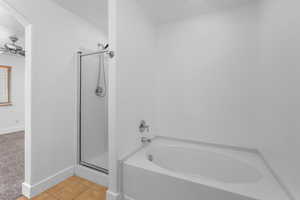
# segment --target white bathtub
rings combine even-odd
[[[248,151],[236,148],[188,142],[159,137],[154,139],[152,143],[137,152],[124,161],[123,166],[123,192],[126,200],[132,200],[228,200],[289,200],[287,195],[273,176],[257,152],[253,151]]]

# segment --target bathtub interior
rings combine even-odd
[[[205,177],[213,179],[221,182],[230,183],[253,182],[258,182],[262,177],[262,173],[249,163],[234,158],[223,153],[219,153],[211,151],[205,150],[200,151],[194,148],[190,148],[181,145],[179,148],[175,145],[162,145],[155,144],[146,149],[146,154],[147,158],[155,164],[161,167],[181,174],[185,174],[194,177]]]
[[[123,161],[124,168],[132,167],[163,176],[171,177],[193,183],[199,184],[255,199],[286,200],[290,200],[289,196],[266,164],[266,162],[261,156],[258,151],[235,147],[203,143],[198,143],[174,139],[162,137],[156,137],[151,144],[142,148],[128,158]],[[219,162],[223,162],[230,168],[232,161],[244,168],[237,172],[235,167],[231,173],[228,173],[229,170],[220,170],[218,178],[214,173],[219,169],[219,166],[225,164]],[[183,155],[181,151],[185,151],[197,153],[201,152],[200,156],[191,156],[197,159],[191,160],[179,155]],[[217,161],[210,162],[203,168],[201,165],[201,160],[196,160],[202,157],[203,159],[211,158],[217,155]],[[173,154],[169,152],[164,155],[160,155],[164,150],[160,149],[161,152],[155,152],[159,147],[172,147]],[[176,190],[176,188],[171,188],[167,185],[166,190]],[[161,156],[159,161],[155,161],[155,156]],[[153,155],[153,160],[149,159],[149,154]],[[126,177],[126,170],[122,176]],[[200,171],[195,165],[200,166]],[[122,183],[125,185],[130,183]],[[143,180],[142,182],[138,184],[143,184]],[[244,172],[247,172],[245,176]]]

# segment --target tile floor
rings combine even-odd
[[[49,189],[43,193],[31,199],[34,200],[105,200],[106,198],[106,192],[107,188],[103,186],[99,185],[96,184],[87,180],[76,176],[73,176],[60,183]],[[27,198],[23,197],[16,199],[19,200],[28,200]]]

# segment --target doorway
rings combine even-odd
[[[30,120],[30,95],[31,91],[30,82],[30,54],[31,26],[20,14],[9,6],[4,1],[0,0],[0,86],[0,150],[0,199],[16,199],[22,195],[22,184],[29,179],[29,170],[28,166],[30,162],[28,160],[30,152],[30,130],[28,125]]]

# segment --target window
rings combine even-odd
[[[1,66],[0,64],[0,106],[9,106],[11,105],[10,92],[10,85],[11,71],[11,67],[9,66]]]

